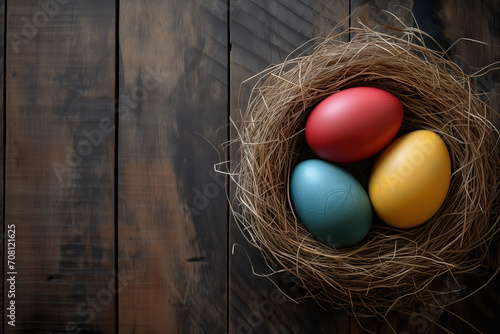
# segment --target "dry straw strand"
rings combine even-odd
[[[286,271],[298,277],[313,298],[344,308],[355,314],[384,314],[393,309],[402,311],[418,303],[430,304],[443,294],[437,283],[444,277],[452,277],[477,270],[481,264],[490,242],[499,229],[498,205],[500,164],[498,131],[490,120],[494,112],[475,90],[469,76],[447,57],[446,51],[429,50],[423,43],[424,33],[414,28],[399,29],[398,37],[363,27],[349,29],[339,34],[327,37],[316,46],[311,54],[289,59],[261,73],[252,91],[247,107],[240,120],[234,122],[238,137],[239,161],[230,176],[236,187],[233,211],[236,221],[250,242],[261,250],[277,271]],[[447,145],[452,162],[453,173],[448,197],[440,210],[430,221],[416,228],[404,230],[392,228],[376,220],[364,241],[355,246],[336,249],[316,241],[300,223],[293,211],[288,190],[289,177],[296,164],[312,156],[304,140],[303,131],[309,112],[322,99],[340,90],[357,86],[368,86],[381,88],[395,95],[404,106],[404,120],[399,135],[418,129],[426,129],[438,133]],[[344,166],[366,187],[373,158],[360,163]],[[341,40],[347,33],[354,37],[348,43]]]

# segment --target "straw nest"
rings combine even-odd
[[[250,242],[260,249],[276,271],[286,271],[296,276],[307,290],[307,295],[346,309],[355,314],[384,314],[392,309],[403,310],[407,307],[444,301],[443,278],[454,279],[459,275],[477,270],[487,252],[488,246],[499,227],[498,212],[499,164],[498,132],[491,121],[494,112],[475,90],[471,82],[473,76],[467,75],[441,51],[435,51],[425,48],[422,31],[410,28],[400,31],[398,37],[362,28],[349,30],[323,40],[312,49],[312,54],[290,59],[261,73],[257,84],[253,87],[247,108],[234,123],[238,134],[238,163],[231,175],[236,188],[233,212],[240,227]],[[398,136],[418,129],[431,130],[440,135],[447,145],[452,163],[451,185],[445,202],[438,213],[424,225],[408,230],[392,228],[375,218],[368,236],[357,246],[336,249],[316,241],[301,224],[293,211],[288,192],[289,177],[295,165],[312,156],[305,142],[303,130],[309,113],[318,102],[333,93],[353,86],[369,86],[381,88],[395,95],[404,106],[404,121]],[[374,158],[358,163],[341,165],[354,175],[366,189]],[[353,38],[348,42],[342,41],[349,32]]]

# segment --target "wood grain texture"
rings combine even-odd
[[[348,28],[349,1],[326,1],[274,0],[270,1],[258,0],[248,1],[232,0],[230,20],[231,52],[230,75],[231,80],[230,99],[231,111],[234,119],[238,118],[237,100],[241,82],[272,65],[282,62],[293,51],[298,48],[295,55],[306,51],[312,44],[300,47],[314,37],[326,37],[335,26],[345,20],[342,29]],[[283,295],[281,291],[294,298],[302,297],[306,293],[289,277],[277,275],[268,279],[254,275],[252,270],[262,275],[271,272],[258,250],[248,244],[235,224],[234,220],[230,220],[230,245],[239,245],[230,257],[229,333],[349,333],[349,316],[343,311],[335,311],[324,305],[324,309],[311,300],[295,303]],[[243,89],[241,102],[246,104],[253,81],[246,84]],[[231,161],[237,161],[237,153],[234,149],[231,154]],[[232,138],[236,135],[233,131]]]
[[[90,333],[113,333],[115,326],[114,296],[109,290],[109,281],[114,282],[114,227],[113,206],[114,138],[113,133],[114,94],[115,2],[107,0],[79,1],[58,1],[51,7],[42,6],[37,0],[8,1],[6,60],[7,83],[6,94],[6,119],[5,224],[16,224],[16,327],[6,326],[6,333],[59,333],[73,330]],[[103,132],[100,127],[104,123],[110,131]]]
[[[409,26],[413,26],[413,16],[412,12],[414,0],[398,0],[394,1],[378,0],[351,0],[351,25],[354,27],[359,27],[363,25],[381,32],[388,33],[394,33],[394,31],[388,29],[381,25],[380,23],[396,27]]]
[[[120,272],[128,279],[119,296],[119,333],[222,333],[226,331],[227,209],[224,178],[214,172],[214,164],[220,160],[215,147],[227,140],[227,6],[225,2],[195,0],[177,1],[121,0],[120,5],[120,28],[119,39],[120,51],[119,166],[118,189],[119,193],[118,214],[119,262]]]
[[[485,0],[475,3],[463,0],[442,0],[441,6],[436,14],[442,24],[442,34],[447,41],[452,42],[462,39],[471,39],[487,44],[482,44],[464,40],[456,44],[452,51],[451,56],[453,60],[463,68],[466,73],[471,74],[475,73],[478,69],[482,68],[500,60],[500,22],[497,17],[500,17],[500,2],[495,0]],[[487,93],[490,102],[493,109],[500,113],[500,70],[493,70],[476,79],[475,83],[479,91]],[[498,129],[500,127],[500,118],[497,114],[493,119]]]
[[[377,22],[394,25],[394,20],[385,10],[395,13],[398,17],[402,17],[405,23],[416,26],[428,33],[445,49],[461,38],[475,39],[490,44],[484,45],[467,41],[460,42],[450,50],[449,57],[462,67],[466,73],[472,74],[480,68],[500,60],[500,27],[496,19],[500,13],[500,3],[496,1],[481,1],[477,2],[444,0],[445,1],[380,1],[352,0],[353,22],[359,21],[371,27],[377,26]],[[381,320],[351,318],[351,333],[393,333],[393,329],[398,333],[444,333],[445,329],[455,333],[472,333],[478,330],[483,333],[498,333],[500,329],[498,317],[500,310],[500,295],[498,291],[500,281],[497,275],[486,287],[470,297],[450,307],[444,312],[436,308],[417,308],[412,315],[390,314],[387,319],[390,325],[386,324]],[[491,254],[486,261],[486,271],[477,275],[469,275],[458,277],[458,284],[450,284],[457,288],[456,299],[464,298],[485,284],[499,265],[498,236],[491,246]],[[499,96],[500,78],[498,69],[474,81],[478,89],[487,93],[494,109],[500,112]],[[429,47],[437,49],[437,44],[430,39],[425,39]],[[498,125],[500,120],[496,117],[492,121]],[[406,9],[411,9],[414,18]],[[380,25],[377,29],[384,30]],[[437,324],[432,324],[435,319]]]
[[[442,0],[437,15],[442,25],[442,32],[447,41],[451,43],[462,38],[467,38],[486,43],[486,45],[465,40],[458,43],[451,50],[451,58],[464,69],[465,73],[472,74],[482,68],[500,60],[500,23],[498,19],[500,15],[500,2],[495,0],[488,0],[477,2],[471,2],[463,0]],[[459,315],[484,334],[500,332],[500,320],[498,316],[500,312],[500,278],[498,273],[487,286],[472,296],[450,308],[452,312]],[[485,262],[485,271],[480,275],[469,275],[462,278],[464,287],[463,291],[464,295],[469,294],[487,283],[491,276],[500,266],[500,238],[497,234],[490,247],[490,253]],[[484,92],[495,112],[500,113],[500,71],[497,63],[497,69],[477,78],[473,81],[479,92]],[[468,326],[449,313],[445,313],[440,321],[443,326],[451,329],[455,332],[469,330]],[[500,128],[500,118],[498,114],[492,117],[493,122]]]
[[[248,244],[228,214],[225,179],[214,171],[214,164],[226,158],[218,155],[218,146],[236,134],[229,131],[228,113],[237,118],[236,103],[241,82],[273,64],[281,62],[294,50],[305,52],[311,44],[299,47],[311,38],[327,36],[338,23],[375,27],[377,21],[398,26],[394,18],[383,10],[391,11],[410,25],[415,24],[411,10],[420,28],[432,35],[445,48],[460,38],[478,39],[492,46],[463,41],[454,46],[449,55],[469,73],[500,59],[500,2],[496,0],[389,0],[196,0],[174,1],[152,0],[0,0],[0,64],[6,59],[6,71],[0,66],[0,86],[7,96],[0,95],[0,107],[6,110],[6,124],[0,116],[0,134],[7,136],[5,145],[0,139],[0,182],[5,188],[5,198],[0,193],[0,214],[5,215],[4,226],[16,225],[16,328],[6,325],[5,303],[0,327],[7,333],[115,333],[117,326],[120,333],[394,333],[444,333],[443,329],[417,317],[389,314],[389,325],[377,319],[359,319],[310,301],[292,302],[282,292],[296,299],[305,293],[292,278],[280,274],[267,279],[251,273],[270,273],[260,252]],[[473,333],[472,325],[483,333],[500,333],[500,280],[498,274],[486,288],[448,309],[471,324],[466,324],[451,313],[442,313],[437,323],[455,333]],[[459,299],[485,284],[500,263],[499,237],[495,238],[484,275],[460,276]],[[500,73],[497,69],[475,80],[478,89],[487,93],[493,107],[500,112]],[[415,313],[438,319],[436,309],[416,309]],[[7,268],[2,274],[2,300],[7,301]],[[253,81],[243,86],[242,101],[245,105]],[[231,150],[229,159],[237,160],[237,151]],[[5,243],[0,251],[6,266]],[[500,127],[500,117],[492,120]],[[119,101],[119,114],[114,112]]]

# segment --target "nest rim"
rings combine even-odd
[[[500,170],[499,133],[491,119],[495,111],[479,97],[471,82],[472,77],[447,57],[446,52],[427,49],[423,40],[425,33],[413,28],[405,28],[398,37],[363,27],[350,29],[327,37],[314,48],[312,54],[289,59],[262,72],[252,90],[246,111],[233,124],[237,131],[240,160],[230,176],[236,187],[232,211],[238,225],[250,243],[257,247],[272,264],[274,272],[286,271],[297,277],[307,292],[307,296],[346,309],[353,314],[385,314],[391,310],[404,311],[415,304],[430,304],[443,294],[442,278],[456,280],[457,275],[474,272],[480,267],[490,243],[500,228],[498,209]],[[293,211],[288,188],[290,174],[296,164],[313,156],[301,135],[309,112],[322,99],[340,90],[358,86],[371,86],[389,91],[401,101],[405,112],[402,127],[396,138],[411,131],[424,129],[436,132],[447,145],[452,165],[452,178],[445,203],[431,220],[417,227],[406,230],[393,228],[375,218],[368,236],[358,245],[336,249],[314,239],[301,224]],[[369,171],[375,160],[376,156],[358,163],[340,165],[354,175],[366,189]],[[347,33],[355,36],[349,42],[341,41]]]

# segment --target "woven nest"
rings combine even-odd
[[[308,55],[288,60],[261,73],[252,91],[247,108],[234,123],[238,133],[239,163],[232,174],[236,189],[233,212],[240,227],[251,243],[260,249],[276,271],[287,271],[299,279],[311,297],[344,308],[356,314],[384,314],[392,309],[400,310],[443,299],[443,278],[473,272],[481,265],[489,244],[499,228],[498,212],[499,166],[498,132],[491,122],[493,111],[474,89],[471,83],[472,76],[467,75],[443,53],[425,48],[422,32],[409,28],[400,32],[398,37],[362,28],[349,30],[321,41]],[[356,86],[370,86],[383,89],[398,97],[404,108],[404,121],[398,136],[419,129],[430,130],[440,135],[447,145],[452,163],[451,185],[445,202],[438,213],[422,226],[406,230],[392,228],[375,217],[369,235],[357,246],[335,249],[314,239],[294,214],[288,189],[291,172],[298,163],[313,156],[306,144],[303,131],[308,114],[318,102],[337,91]],[[366,189],[375,157],[358,163],[340,165],[352,173]],[[348,42],[342,41],[348,33],[355,36]]]

